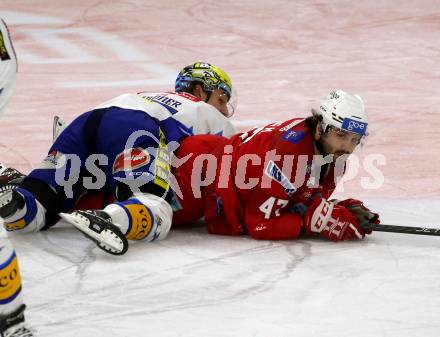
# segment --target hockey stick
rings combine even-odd
[[[407,234],[423,235],[436,236],[440,236],[440,228],[435,228],[417,227],[403,226],[379,224],[380,225],[374,225],[373,230],[374,231],[389,232]]]

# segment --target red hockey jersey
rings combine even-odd
[[[310,203],[317,195],[328,199],[335,188],[335,183],[340,176],[335,176],[335,167],[333,163],[323,165],[323,157],[316,155],[312,132],[305,124],[304,119],[293,119],[285,122],[272,124],[236,135],[230,139],[212,136],[199,136],[189,137],[183,141],[176,155],[180,158],[192,153],[191,159],[175,170],[176,177],[182,190],[178,199],[181,209],[175,213],[174,222],[177,224],[204,216],[209,232],[214,234],[237,235],[246,233],[257,239],[295,239],[300,235],[302,227],[302,216]],[[210,152],[216,157],[216,166],[212,165],[212,157],[200,158]]]

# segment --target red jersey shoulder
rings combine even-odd
[[[272,156],[273,160],[266,162],[263,173],[272,180],[272,188],[280,194],[284,193],[287,197],[291,198],[299,188],[301,188],[306,178],[310,173],[311,162],[315,153],[311,129],[305,125],[304,119],[292,119],[281,124],[276,129],[272,135],[274,143],[268,150],[272,151]]]
[[[294,195],[296,188],[293,182],[296,176],[297,166],[306,175],[309,161],[314,152],[313,141],[309,128],[305,126],[304,119],[293,119],[280,123],[275,123],[260,127],[236,136],[229,141],[233,144],[238,140],[242,140],[234,152],[234,161],[238,169],[241,163],[246,162],[246,178],[259,179],[259,188],[252,193],[259,193],[266,197],[269,195],[281,198],[288,199]],[[251,164],[247,163],[248,158],[252,158]],[[243,157],[246,158],[243,162]]]
[[[208,154],[212,154],[215,148],[222,145],[226,143],[228,139],[222,136],[216,135],[196,135],[184,138],[177,150],[176,156],[180,158],[184,157],[189,154],[198,155]]]
[[[236,149],[235,153],[237,157],[247,154],[256,154],[260,156],[262,161],[265,162],[265,158],[269,156],[298,155],[314,155],[313,139],[311,131],[305,124],[304,119],[300,118],[296,118],[280,123],[274,123],[239,134],[231,138],[229,142]]]
[[[314,155],[313,137],[312,133],[309,127],[305,125],[305,119],[294,119],[284,123],[277,131],[277,134],[273,136],[276,140],[276,143],[275,147],[278,153],[282,155],[284,154],[307,155]]]
[[[284,122],[278,123],[272,123],[261,127],[257,127],[246,132],[244,132],[233,137],[234,141],[240,140],[241,144],[253,144],[261,148],[262,144],[266,145],[275,143],[280,137],[284,133],[293,127],[293,126],[298,125],[304,120],[302,119],[292,119]]]

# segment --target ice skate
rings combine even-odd
[[[34,337],[32,329],[28,327],[25,321],[24,313],[26,306],[22,304],[12,312],[6,315],[0,315],[0,337]]]
[[[25,205],[25,199],[21,194],[16,191],[12,190],[6,190],[0,194],[0,217],[7,218],[16,212],[18,209],[22,209]]]
[[[24,321],[7,329],[1,336],[8,337],[34,337],[34,335],[32,331],[27,325]]]
[[[4,165],[0,162],[0,194],[5,191],[10,190],[17,188],[25,176],[24,174],[13,168],[9,168]]]
[[[105,212],[99,211],[76,211],[72,213],[60,213],[60,216],[66,221],[74,226],[89,238],[97,243],[98,247],[111,254],[116,255],[124,255],[128,248],[128,242],[125,236],[117,226],[112,223],[110,217]]]

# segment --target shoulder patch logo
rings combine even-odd
[[[297,144],[303,139],[305,135],[304,131],[287,130],[282,136],[281,138],[284,140]]]

